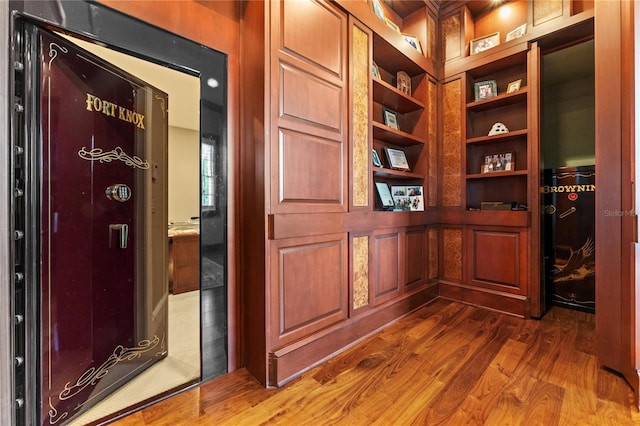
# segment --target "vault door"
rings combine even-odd
[[[33,30],[39,46],[39,85],[41,181],[40,248],[40,322],[41,424],[60,424],[90,407],[167,354],[166,205],[167,95],[76,46],[62,37],[40,30]]]

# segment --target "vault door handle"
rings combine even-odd
[[[114,246],[113,241],[114,232],[116,235],[117,242],[117,246],[121,249],[127,249],[128,235],[129,228],[127,224],[109,224],[109,246],[110,248]]]

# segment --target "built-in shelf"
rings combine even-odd
[[[409,133],[394,129],[381,123],[373,121],[373,138],[381,140],[399,146],[410,146],[414,145],[425,144],[425,140]]]
[[[517,170],[515,171],[498,171],[489,173],[477,174],[470,174],[466,175],[466,179],[488,179],[501,178],[513,176],[517,176],[521,175],[526,176],[529,172],[526,170]]]
[[[374,101],[386,106],[391,109],[403,114],[423,109],[425,108],[424,104],[412,97],[407,95],[401,91],[382,80],[378,78],[373,78],[373,97]]]
[[[478,225],[522,227],[526,227],[530,226],[531,211],[525,210],[467,210],[465,213],[465,223],[472,225]]]
[[[502,141],[508,141],[519,138],[528,134],[528,129],[521,129],[508,132],[490,136],[484,136],[469,138],[466,141],[467,144],[477,144],[492,143]]]
[[[374,166],[372,169],[373,171],[374,177],[379,177],[399,179],[424,179],[424,175],[415,173],[385,168],[377,167]]]
[[[528,87],[522,87],[519,91],[511,93],[503,93],[491,98],[470,102],[466,106],[469,111],[476,112],[483,111],[504,106],[515,104],[522,102],[526,102],[528,91]]]

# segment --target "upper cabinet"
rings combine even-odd
[[[569,32],[554,38],[554,43],[562,43],[564,38],[578,39],[583,31],[585,36],[593,30],[578,24],[593,17],[593,1],[571,0],[517,0],[502,2],[496,6],[496,2],[485,0],[472,1],[465,2],[442,2],[440,26],[442,35],[441,44],[443,68],[445,76],[453,75],[482,63],[492,62],[503,56],[509,56],[519,49],[519,44],[533,41],[562,29],[576,27]]]

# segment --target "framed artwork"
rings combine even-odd
[[[385,18],[385,20],[388,26],[393,30],[399,34],[401,34],[400,27],[388,18]]]
[[[382,163],[379,156],[378,155],[377,151],[374,149],[372,149],[372,155],[373,165],[377,167],[383,167]]]
[[[474,85],[474,92],[476,101],[482,100],[494,97],[497,95],[497,84],[495,80],[489,80],[485,81],[477,82]]]
[[[406,41],[415,49],[421,54],[423,54],[423,53],[420,42],[417,38],[416,36],[408,34],[401,34],[402,38]]]
[[[395,203],[396,209],[401,210],[420,211],[424,211],[424,207],[423,186],[392,186],[391,189],[392,195]]]
[[[408,171],[410,170],[405,153],[401,150],[386,147],[385,150],[390,168],[398,170]]]
[[[385,17],[384,10],[381,3],[381,0],[372,0],[372,5],[373,11],[376,16],[383,21],[385,21]]]
[[[383,107],[383,114],[384,124],[389,127],[400,131],[396,112],[387,108]]]
[[[407,95],[411,97],[411,79],[409,75],[404,71],[398,71],[396,77],[396,83],[398,90]]]
[[[494,47],[500,44],[500,33],[496,32],[483,37],[478,38],[471,41],[470,53],[471,55],[479,53],[485,51]]]
[[[513,171],[515,168],[514,163],[515,157],[513,152],[507,152],[503,153],[486,155],[483,163],[481,173],[483,174],[488,173],[508,171]]]
[[[390,189],[388,184],[384,182],[375,182],[377,192],[381,205],[383,209],[394,209],[395,205]]]
[[[520,90],[521,83],[521,79],[514,81],[509,83],[507,89],[507,93],[512,93],[516,92]]]
[[[381,78],[379,68],[377,64],[376,64],[374,60],[372,63],[372,76],[376,78]]]
[[[526,29],[527,25],[526,23],[507,33],[505,41],[509,41],[523,36],[526,34]]]

